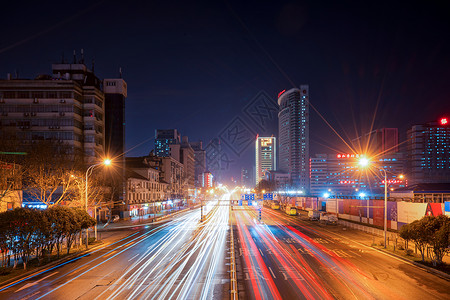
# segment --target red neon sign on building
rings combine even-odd
[[[358,154],[337,154],[337,156],[335,157],[340,158],[358,158],[361,156]]]
[[[440,120],[440,124],[443,125],[448,125],[448,119],[446,118],[441,118]]]

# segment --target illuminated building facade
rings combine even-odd
[[[279,133],[278,137],[279,141],[279,170],[289,174],[291,179],[291,183],[294,188],[304,190],[307,194],[309,187],[309,127],[309,85],[301,85],[300,88],[295,88],[281,92],[278,96],[278,103],[280,110],[278,114],[279,126]]]
[[[175,144],[180,144],[181,142],[181,136],[177,129],[173,129],[163,130],[159,129],[155,131],[155,155],[159,157],[169,157],[171,149],[170,150],[170,145]]]
[[[12,79],[9,75],[6,80],[0,80],[0,128],[0,138],[5,140],[13,139],[21,142],[21,147],[27,147],[41,140],[52,140],[58,143],[68,145],[74,153],[84,154],[85,160],[89,162],[104,155],[105,135],[105,96],[102,86],[102,81],[85,65],[83,55],[79,60],[74,53],[74,63],[68,63],[64,60],[59,63],[52,64],[52,75],[40,75],[33,79]]]
[[[370,153],[381,153],[386,154],[399,152],[398,135],[398,128],[382,128],[380,129],[374,130],[364,135],[357,138],[353,142],[358,149],[362,149]]]
[[[438,121],[420,125],[414,125],[407,133],[407,151],[408,167],[407,175],[410,185],[424,183],[446,183],[450,182],[450,131],[449,118],[442,118]]]
[[[393,189],[405,187],[407,181],[401,179],[397,176],[404,174],[404,155],[400,153],[381,156],[375,159],[372,163],[371,170],[366,172],[358,167],[358,159],[361,157],[357,154],[339,153],[337,154],[317,154],[310,159],[310,194],[316,196],[323,196],[325,192],[333,196],[357,196],[363,193],[367,195],[380,195],[384,193],[384,176],[380,169],[385,169],[388,179],[389,189]]]
[[[213,175],[209,172],[204,172],[202,175],[202,187],[209,188],[209,187],[213,187]]]
[[[256,185],[263,179],[266,171],[276,170],[276,137],[257,137],[256,142],[256,148],[255,146],[256,151],[255,155],[256,161],[256,175],[255,177],[256,181]]]

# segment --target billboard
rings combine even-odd
[[[410,223],[416,220],[418,220],[425,216],[426,211],[428,204],[429,203],[418,203],[402,202],[398,202],[397,204],[398,216],[398,222],[405,223]]]

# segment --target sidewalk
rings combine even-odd
[[[182,207],[165,210],[160,211],[155,214],[147,214],[143,216],[138,216],[127,219],[121,219],[117,222],[113,223],[99,223],[97,226],[97,230],[103,232],[107,231],[109,229],[120,227],[138,225],[149,223],[153,223],[160,220],[180,212],[186,211],[190,209],[187,205]]]

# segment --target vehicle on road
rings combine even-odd
[[[320,219],[320,212],[316,210],[311,210],[308,212],[308,216],[309,220],[316,221]]]
[[[319,223],[330,224],[337,224],[338,219],[336,215],[329,213],[325,212],[321,212],[320,214]]]
[[[272,203],[271,205],[271,209],[278,210],[280,209],[280,204],[278,203]]]
[[[293,216],[296,216],[297,214],[297,208],[292,206],[286,206],[286,214]]]

